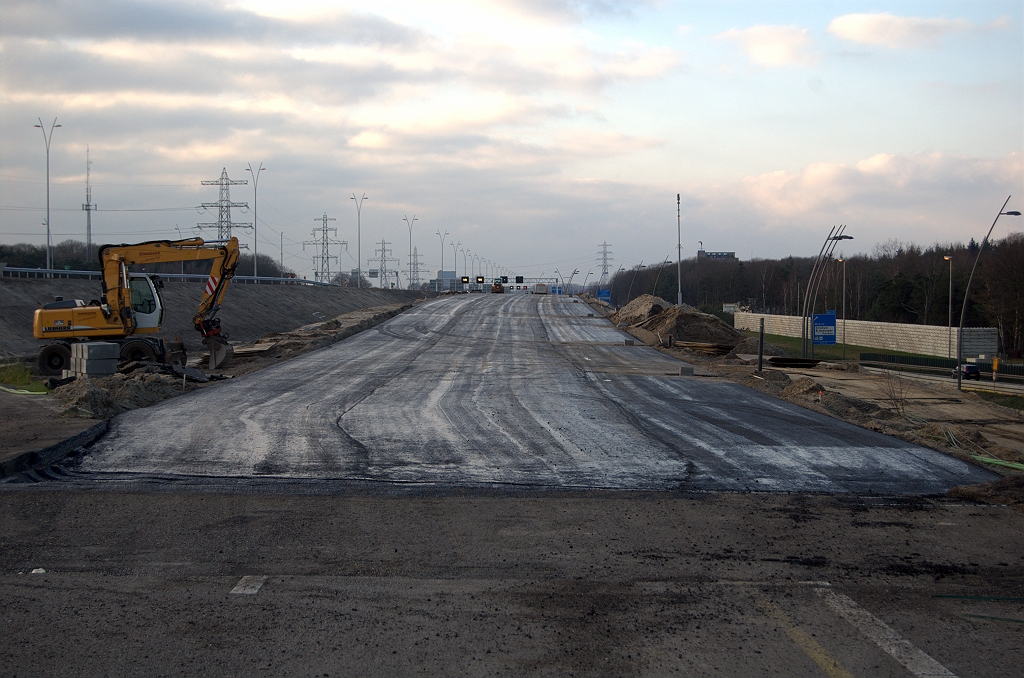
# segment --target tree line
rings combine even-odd
[[[845,312],[847,319],[946,326],[951,312],[953,327],[958,325],[968,279],[979,250],[978,242],[937,244],[927,247],[892,239],[876,245],[870,255],[853,255],[840,262],[837,257],[824,262],[824,273],[819,286],[814,312],[834,310],[843,315],[843,275],[845,263]],[[783,259],[725,260],[692,258],[682,262],[682,290],[684,303],[721,315],[723,303],[737,303],[755,312],[798,316],[815,258],[789,257]],[[978,266],[967,307],[965,326],[997,326],[1004,352],[1018,358],[1024,348],[1024,234],[1018,233],[988,244]],[[642,294],[652,294],[674,302],[677,294],[676,261],[665,262],[619,270],[609,281],[613,304],[622,305]]]

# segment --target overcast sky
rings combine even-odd
[[[816,254],[830,226],[844,222],[855,239],[845,250],[849,255],[889,238],[928,243],[982,237],[1000,204],[1012,192],[1011,208],[1024,209],[1024,20],[1020,1],[834,2],[567,0],[408,2],[153,0],[4,0],[0,19],[0,242],[45,243],[45,148],[36,118],[58,123],[50,150],[53,241],[85,237],[86,146],[92,158],[95,241],[128,242],[193,234],[196,223],[217,220],[193,207],[217,199],[216,187],[201,186],[226,168],[231,179],[248,179],[247,163],[266,165],[258,187],[258,250],[277,258],[283,233],[285,265],[311,277],[313,219],[327,213],[348,247],[339,268],[356,267],[356,210],[350,195],[366,193],[362,219],[363,268],[383,237],[406,268],[410,235],[403,218],[417,216],[412,235],[427,271],[440,266],[439,230],[484,258],[527,275],[595,271],[599,244],[609,242],[616,267],[676,257],[676,193],[682,194],[682,256],[693,257],[697,248],[735,251],[742,258]],[[252,182],[232,188],[232,200],[253,204]],[[1008,217],[995,235],[1024,226]],[[252,211],[235,209],[234,221],[252,222]],[[452,248],[445,244],[445,269],[452,269]],[[253,245],[252,231],[237,231],[243,242]]]

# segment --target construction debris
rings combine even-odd
[[[672,307],[672,303],[652,295],[641,295],[631,301],[611,316],[611,320],[617,325],[622,326],[636,325],[642,323]]]

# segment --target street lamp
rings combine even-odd
[[[46,218],[47,240],[46,258],[47,278],[51,275],[48,271],[52,269],[51,244],[50,198],[50,176],[49,161],[50,143],[52,139],[53,129],[63,127],[56,124],[56,118],[55,116],[48,135],[43,125],[41,118],[37,118],[40,124],[33,126],[42,130],[46,152],[46,195],[47,205]]]
[[[468,276],[467,254],[468,250],[466,248],[462,248],[461,250],[464,256],[464,275]],[[457,262],[456,265],[457,267]]]
[[[361,205],[364,200],[368,199],[364,192],[358,200],[353,192],[351,199],[354,200],[357,208],[357,287],[361,287]]]
[[[846,360],[845,356],[846,352],[845,318],[846,300],[846,260],[843,258],[839,258],[838,262],[843,264],[842,298],[842,310],[843,332],[843,343],[842,360]]]
[[[451,243],[453,247],[453,271],[455,278],[456,291],[458,290],[459,282],[458,278],[457,263],[457,258],[458,248],[461,244],[461,242],[456,243]]]
[[[413,248],[412,241],[413,223],[418,220],[415,214],[410,222],[406,214],[403,219],[407,224],[409,232],[409,278],[410,288],[412,288],[413,274]]]
[[[677,305],[682,306],[681,275],[681,219],[680,194],[677,193]]]
[[[948,342],[947,359],[951,359],[951,353],[952,331],[951,327],[952,323],[952,256],[947,255],[943,257],[949,264],[949,284],[948,307]]]
[[[1003,211],[1008,203],[1012,195],[1007,198],[1001,208],[980,247],[969,278],[962,308],[960,322],[958,329],[958,354],[957,375],[958,389],[962,388],[962,368],[963,352],[962,348],[963,340],[962,333],[969,293],[974,274],[982,253],[1000,216],[1004,215],[1011,216],[1019,216],[1022,214],[1018,211]]]
[[[263,167],[261,161],[259,167],[255,170],[251,167],[251,163],[248,164],[247,171],[253,176],[254,194],[254,201],[253,208],[254,220],[253,224],[254,234],[254,265],[253,270],[254,284],[258,284],[257,261],[258,258],[257,253],[258,246],[257,229],[258,222],[257,215],[257,189],[260,172],[264,171],[268,168]]]
[[[823,254],[828,250],[824,258],[829,260],[838,241],[854,239],[852,236],[844,235],[846,226],[842,225],[837,229],[834,225],[825,240],[813,267],[805,294],[801,314],[802,357],[807,357],[807,327],[809,315],[816,304],[817,292],[817,287],[825,270],[823,266],[819,269]],[[812,303],[809,310],[807,302]],[[813,356],[813,342],[811,350]]]
[[[436,231],[436,235],[438,235],[440,239],[441,243],[441,267],[439,272],[439,276],[436,291],[440,292],[440,288],[441,280],[443,280],[443,275],[444,267],[443,263],[444,249],[444,242],[445,238],[450,234],[447,230],[443,234],[439,231]]]

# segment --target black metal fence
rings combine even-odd
[[[957,361],[953,359],[909,356],[875,353],[860,353],[860,362],[870,362],[890,364],[898,364],[911,366],[953,369],[957,368]],[[1001,360],[998,371],[999,375],[1016,376],[1024,376],[1024,365],[1008,364]],[[982,374],[992,374],[992,360],[976,360],[973,364],[977,365]]]

